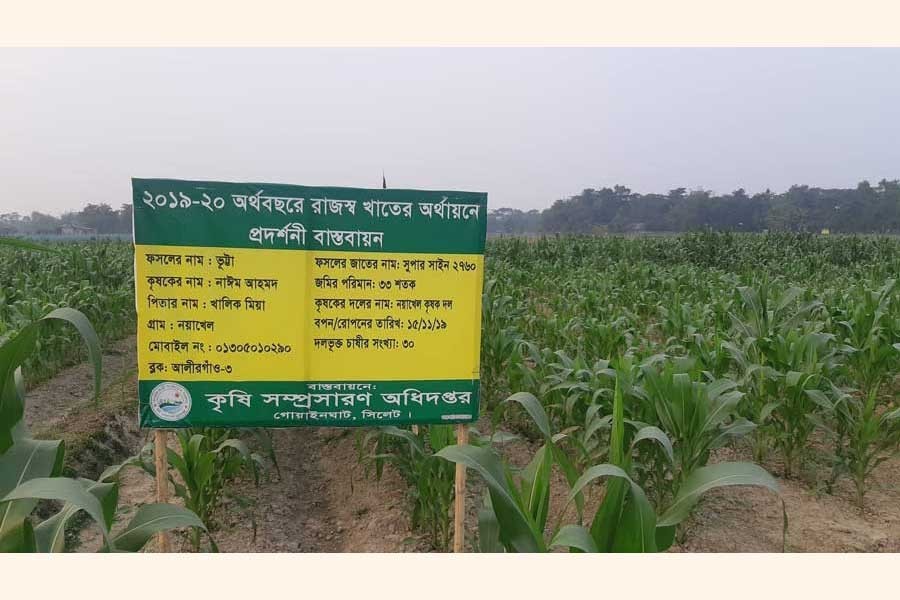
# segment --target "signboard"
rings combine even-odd
[[[487,195],[482,193],[316,187],[276,184],[206,182],[134,178],[133,190],[140,422],[142,427],[243,426],[353,426],[422,423],[465,423],[478,418],[480,330]]]

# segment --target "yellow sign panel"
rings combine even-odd
[[[231,249],[206,252],[201,266],[185,263],[155,269],[149,266],[156,256],[193,256],[199,251],[196,247],[136,245],[135,260],[145,275],[136,281],[137,297],[144,300],[138,329],[139,375],[142,379],[158,379],[163,368],[167,374],[199,343],[204,356],[216,355],[231,371],[217,374],[217,379],[246,381],[305,380],[366,381],[380,379],[478,379],[480,341],[479,328],[484,256],[395,253],[318,253],[310,251]],[[195,304],[168,303],[174,289],[182,290],[193,279],[197,287],[188,287]],[[207,372],[178,372],[178,381],[209,380]],[[215,256],[225,256],[231,266],[218,266]],[[425,265],[425,270],[407,270],[403,265]],[[444,261],[446,270],[426,270]],[[383,344],[375,345],[374,340],[392,340]]]

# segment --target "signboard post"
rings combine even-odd
[[[464,552],[464,531],[465,509],[466,469],[465,465],[461,463],[455,463],[455,472],[454,509],[454,534],[453,549],[454,553],[459,553]],[[465,445],[468,443],[468,430],[466,425],[462,424],[457,425],[457,445]]]
[[[168,467],[167,454],[166,431],[161,429],[154,430],[154,453],[155,465],[156,491],[156,502],[163,504],[168,502]],[[162,531],[157,534],[158,544],[158,551],[162,553],[167,553],[170,549],[168,531]]]
[[[133,179],[140,424],[147,428],[224,427],[365,426],[471,423],[478,418],[480,332],[487,198],[484,193],[298,186],[278,184],[206,182],[157,179]],[[459,427],[459,443],[465,443],[464,427]]]

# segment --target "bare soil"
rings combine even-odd
[[[280,480],[272,468],[257,488],[250,480],[237,481],[230,491],[237,499],[226,501],[214,536],[222,552],[420,552],[432,550],[425,537],[411,530],[406,484],[388,465],[380,482],[366,475],[357,461],[354,429],[296,429],[275,430],[274,439],[281,472]],[[104,357],[104,394],[99,406],[93,403],[90,366],[75,366],[29,392],[26,419],[37,436],[66,439],[68,468],[82,476],[96,476],[102,468],[137,452],[148,439],[148,434],[137,429],[134,337],[121,341]],[[900,552],[900,458],[884,462],[875,473],[864,511],[855,506],[852,486],[842,480],[829,495],[821,490],[821,473],[806,474],[804,479],[779,479],[789,518],[786,550],[793,552]],[[779,552],[782,548],[782,517],[780,500],[768,491],[744,487],[719,490],[707,494],[681,529],[673,552]],[[120,515],[124,523],[141,504],[154,501],[154,479],[135,468],[121,474]],[[478,477],[470,473],[467,495],[467,549],[472,550],[476,539],[476,514],[483,488]],[[505,444],[500,450],[516,465],[525,466],[538,446],[534,441],[520,440]],[[559,473],[554,474],[550,523],[554,525],[565,505],[566,485]],[[80,533],[79,551],[94,551],[101,544],[95,527],[88,525]],[[713,460],[749,460],[749,450],[740,448],[720,451]],[[588,498],[586,514],[591,515],[600,498],[597,487]],[[775,457],[763,465],[775,475],[782,471]],[[575,509],[569,505],[564,522],[572,522]]]
[[[826,474],[820,469],[802,479],[778,477],[789,520],[786,547],[787,552],[900,552],[900,459],[894,458],[881,464],[873,474],[863,510],[856,506],[854,488],[847,479],[839,480],[830,494],[825,493],[820,482]],[[782,508],[777,496],[766,490],[749,487],[716,489],[705,496],[680,534],[681,542],[677,550],[697,552],[779,552],[782,546]],[[745,448],[722,450],[715,460],[751,460],[750,452]],[[763,465],[771,474],[780,474],[783,466],[773,455]]]
[[[240,511],[233,510],[217,538],[221,551],[234,552],[397,552],[430,550],[424,537],[411,531],[405,484],[396,472],[387,467],[380,481],[367,477],[358,462],[354,438],[357,430],[324,428],[320,429],[282,429],[275,432],[276,451],[281,471],[281,480],[271,471],[275,481],[263,482],[257,490],[250,481],[241,482],[235,492],[255,499],[254,519],[243,518]],[[254,537],[253,519],[257,523]]]
[[[272,469],[257,488],[251,480],[237,481],[229,490],[229,494],[242,500],[233,499],[224,501],[213,536],[221,552],[397,552],[430,550],[427,540],[410,530],[405,498],[405,485],[395,473],[388,471],[379,483],[365,477],[357,463],[352,431],[332,429],[284,429],[275,431],[275,444],[281,472],[281,480]],[[120,505],[123,509],[121,522],[126,522],[140,505],[155,501],[155,486],[153,478],[138,469],[128,469],[120,477]],[[94,551],[102,545],[99,533],[94,527],[81,532],[79,550]],[[175,538],[175,548],[187,552],[190,546],[185,538]],[[175,447],[174,436],[169,436],[169,447]],[[154,551],[152,542],[147,549]]]
[[[64,423],[64,428],[71,429],[72,422],[70,415],[83,413],[86,409],[89,413],[93,404],[94,374],[92,365],[88,362],[65,369],[49,380],[28,391],[27,395],[25,419],[28,426],[33,430],[51,430]],[[122,383],[125,376],[136,370],[136,336],[129,336],[104,349],[102,360],[102,389],[108,392],[114,383]],[[137,415],[137,407],[135,403],[133,412]]]

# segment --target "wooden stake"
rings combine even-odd
[[[456,463],[455,468],[455,487],[454,510],[454,534],[453,549],[454,553],[459,553],[464,552],[464,531],[465,509],[466,467],[461,463]],[[468,428],[467,424],[457,424],[457,445],[466,445],[468,441]]]
[[[156,499],[157,503],[168,503],[168,483],[167,478],[168,470],[166,430],[158,429],[154,431],[154,439],[155,447],[154,452],[156,476]],[[170,552],[169,535],[164,531],[157,534],[158,546],[158,551],[164,553]]]

